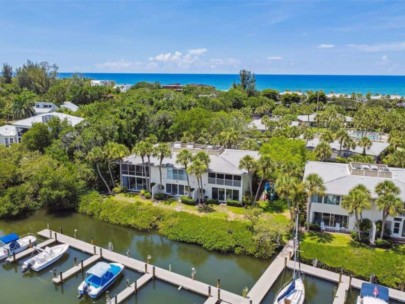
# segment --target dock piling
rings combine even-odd
[[[94,251],[94,255],[96,255],[96,246],[94,245],[93,247]]]
[[[74,257],[73,261],[75,262],[73,263],[75,267],[76,265],[77,267],[77,257]]]
[[[155,267],[154,265],[152,269],[153,271],[153,278],[155,278]]]
[[[32,242],[30,238],[29,243],[29,248],[32,248]]]
[[[53,268],[52,271],[54,278],[57,276],[57,269],[55,268]]]
[[[77,229],[74,229],[74,238],[77,239]]]
[[[59,228],[60,234],[63,234],[63,230],[61,225]]]
[[[52,238],[52,230],[49,230],[49,238]],[[48,223],[48,225],[49,225],[49,224]]]
[[[220,280],[218,277],[217,282],[217,288],[220,288]]]
[[[94,245],[94,240],[92,235],[91,238],[91,244]]]
[[[208,297],[211,297],[211,286],[208,286]]]
[[[284,262],[284,267],[287,267],[287,257],[285,257]]]
[[[129,279],[126,279],[126,284],[128,288],[130,284],[129,282]]]
[[[114,298],[114,303],[117,304],[118,303],[117,294],[116,294]]]
[[[100,254],[100,257],[102,257],[102,248],[100,246],[100,252],[99,250]]]
[[[84,269],[83,263],[83,259],[81,259],[81,269],[82,273]]]
[[[221,289],[218,288],[218,292],[217,297],[219,301],[220,299],[220,295]]]
[[[147,263],[145,263],[145,273],[147,273]]]
[[[57,233],[56,232],[54,233],[55,239],[57,242]]]
[[[59,272],[60,280],[60,282],[63,282],[63,276],[62,272]]]
[[[136,294],[137,292],[137,281],[134,282],[134,288]]]
[[[13,260],[15,263],[16,259],[15,252],[13,252]]]
[[[342,267],[339,274],[339,283],[343,282],[342,281],[342,274],[343,272]]]

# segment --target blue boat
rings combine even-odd
[[[385,304],[389,303],[389,290],[387,287],[371,283],[362,283],[360,294],[357,300],[357,304]]]
[[[88,295],[89,297],[94,299],[101,295],[108,287],[112,285],[124,269],[123,265],[119,263],[111,263],[99,262],[94,266],[87,271],[85,280],[80,284],[78,288],[79,298],[83,297],[84,295]]]
[[[18,253],[26,249],[30,246],[31,246],[35,245],[36,241],[36,237],[30,235],[20,238],[16,233],[13,233],[0,237],[0,261],[6,258],[10,255],[14,253]]]

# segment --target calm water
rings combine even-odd
[[[265,261],[245,256],[224,255],[208,251],[200,247],[171,241],[154,233],[142,233],[132,229],[97,221],[91,218],[78,214],[70,214],[56,216],[47,214],[42,211],[27,219],[9,222],[0,221],[0,235],[12,232],[23,234],[29,232],[37,232],[45,228],[48,222],[52,229],[58,230],[61,225],[65,233],[73,237],[74,229],[78,229],[78,238],[88,241],[93,237],[97,245],[107,248],[109,241],[113,242],[114,251],[125,253],[129,250],[131,256],[144,261],[149,254],[153,257],[151,263],[167,269],[170,264],[173,271],[190,276],[192,266],[197,270],[196,279],[215,285],[217,278],[221,279],[221,288],[240,294],[246,285],[250,289],[268,266],[270,261]],[[53,284],[51,280],[53,276],[49,268],[37,273],[21,274],[21,264],[9,264],[3,263],[0,268],[0,287],[1,303],[15,304],[53,303],[57,304],[68,303],[88,304],[93,303],[105,303],[105,296],[101,296],[97,301],[93,302],[88,299],[76,300],[77,287],[84,278],[81,273],[69,279],[62,285],[58,286]],[[164,303],[176,303],[183,304],[203,303],[207,299],[183,289],[179,291],[175,286],[157,280],[147,284],[137,295],[130,298],[127,303],[147,304]],[[305,280],[307,295],[306,304],[313,304],[332,303],[335,284],[323,281],[307,276]],[[77,260],[86,259],[88,255],[69,248],[69,254],[52,267],[57,268],[57,272],[66,270],[73,266],[75,256]],[[110,296],[118,293],[125,288],[127,278],[131,283],[142,275],[126,269],[123,276],[110,290]],[[283,281],[290,277],[290,273],[286,272],[271,289],[262,303],[272,303],[275,294],[280,287]]]
[[[383,94],[396,94],[405,96],[405,76],[356,76],[334,75],[256,75],[256,83],[259,90],[270,88],[276,89],[281,91],[288,90],[300,91],[315,90],[322,90],[326,92],[345,93],[351,93],[353,92],[365,94],[369,92]],[[233,83],[239,83],[239,75],[233,74],[142,74],[120,73],[83,73],[83,75],[89,78],[99,80],[112,80],[119,84],[134,84],[141,81],[152,82],[158,82],[162,84],[171,84],[175,83],[186,84],[202,84],[211,85],[220,90],[227,90],[231,88]],[[63,78],[70,77],[73,73],[60,73],[59,77]]]

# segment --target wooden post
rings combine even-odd
[[[83,259],[81,259],[81,269],[82,273],[84,269],[83,263]]]
[[[32,248],[32,242],[30,238],[29,241],[29,248]]]
[[[220,291],[221,291],[218,287],[218,293],[217,297],[218,295],[218,300],[220,300]]]
[[[94,240],[92,235],[91,238],[91,244],[94,245]]]
[[[208,286],[208,297],[211,297],[211,286]]]
[[[127,288],[128,286],[129,288],[130,282],[129,284],[129,279],[126,279]]]
[[[63,282],[63,276],[61,271],[59,274],[60,278],[60,282]]]
[[[352,283],[352,275],[350,275],[349,278],[349,290],[351,290],[351,289],[352,285],[351,287]]]
[[[342,281],[342,270],[341,268],[339,275],[339,283],[343,282]]]
[[[153,278],[155,278],[155,266],[153,266]]]
[[[94,245],[93,247],[94,251],[94,255],[96,255],[96,246]]]
[[[77,257],[74,257],[74,266],[77,266]]]
[[[49,237],[52,238],[52,232],[53,231],[49,230]]]
[[[15,262],[16,261],[15,252],[13,252],[13,261]]]
[[[61,225],[59,228],[60,232],[60,234],[63,234],[63,230]]]
[[[57,233],[56,232],[54,233],[55,239],[57,242]]]
[[[102,257],[102,248],[100,246],[100,257]]]
[[[220,280],[218,277],[217,282],[217,288],[220,288]]]
[[[117,297],[117,293],[114,298],[114,300],[115,304],[119,303],[118,302]]]
[[[147,273],[147,263],[145,263],[145,273]]]
[[[285,261],[284,265],[285,263],[284,267],[287,267],[287,257],[285,257],[285,260],[284,263]]]
[[[137,285],[137,281],[134,282],[134,288],[136,294],[137,292],[137,288],[138,290]]]

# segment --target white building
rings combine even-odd
[[[239,169],[239,161],[246,155],[250,155],[258,160],[258,152],[254,151],[227,149],[217,146],[207,146],[192,144],[187,144],[175,143],[171,145],[172,150],[171,157],[163,159],[162,168],[162,182],[164,189],[164,193],[175,196],[187,195],[187,183],[186,172],[183,166],[176,163],[178,153],[183,149],[187,149],[194,153],[201,151],[205,151],[209,156],[210,160],[208,172],[204,173],[202,177],[203,188],[207,199],[216,199],[223,202],[230,199],[240,201],[242,201],[242,197],[248,189],[248,178],[247,171]],[[157,193],[160,181],[159,166],[159,161],[156,157],[151,157],[151,171],[149,176],[147,165],[145,169],[147,177],[143,174],[142,165],[142,160],[140,156],[132,155],[123,159],[121,166],[121,185],[131,191],[139,191],[146,187],[146,178],[150,178],[150,182],[155,185],[152,189],[152,194]],[[192,197],[197,201],[197,181],[195,175],[189,175],[191,191]]]
[[[11,125],[5,125],[0,127],[0,145],[4,145],[8,148],[11,144],[16,143],[18,142],[17,131],[16,127]]]
[[[363,183],[370,191],[374,201],[377,197],[375,191],[375,187],[382,181],[389,180],[399,187],[401,200],[405,202],[405,169],[387,167],[386,165],[374,164],[352,163],[348,164],[320,162],[311,161],[306,164],[305,169],[304,178],[310,174],[316,173],[323,179],[326,190],[323,197],[315,195],[311,197],[311,210],[309,216],[309,222],[321,225],[330,230],[350,231],[355,229],[355,219],[354,215],[350,215],[341,205],[343,197],[349,193],[356,186]],[[392,237],[405,239],[405,214],[394,217],[388,217],[386,225],[386,229],[390,229]],[[367,218],[375,222],[382,219],[382,212],[378,209],[373,201],[371,210],[363,210],[363,218]]]
[[[371,156],[376,159],[389,147],[389,143],[372,141],[371,147],[365,151],[365,155]],[[340,157],[349,157],[355,155],[359,155],[363,154],[363,147],[357,146],[353,149],[346,149],[342,147],[342,151],[340,153]],[[340,146],[340,142],[336,140],[329,144],[332,151],[331,160],[335,159],[339,156]],[[308,141],[305,147],[310,150],[314,150],[318,146],[321,141],[320,138],[315,138]]]
[[[42,101],[38,102],[35,102],[34,106],[34,110],[36,115],[52,112],[58,109],[58,108],[53,102],[49,102]]]
[[[317,120],[316,119],[317,114],[315,113],[308,115],[298,115],[297,118],[300,124],[305,125],[313,126],[316,125]],[[348,124],[352,122],[353,118],[348,116],[344,116],[345,123]]]
[[[49,113],[42,114],[34,116],[21,120],[14,122],[13,125],[15,127],[17,135],[17,143],[21,142],[22,137],[25,132],[32,127],[33,123],[46,123],[50,120],[55,117],[59,118],[62,121],[66,120],[70,125],[74,126],[85,120],[82,118],[66,114],[55,112],[51,112]]]
[[[114,85],[114,81],[110,80],[91,80],[90,82],[91,86],[109,86],[113,87]]]
[[[248,127],[251,129],[255,129],[263,132],[266,131],[266,126],[263,124],[262,119],[263,118],[255,118],[249,123]],[[291,127],[295,126],[299,126],[299,122],[297,121],[292,121],[290,124]],[[270,117],[270,120],[273,121],[277,122],[280,121],[280,117]]]

